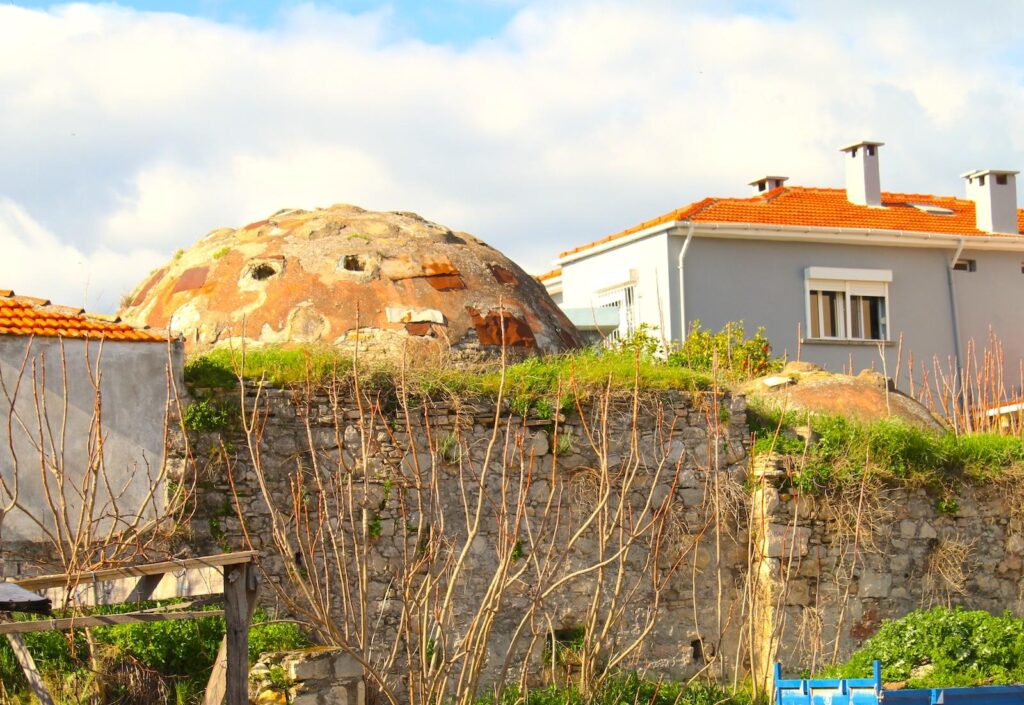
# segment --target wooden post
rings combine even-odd
[[[204,696],[203,705],[221,705],[227,695],[227,705],[248,705],[248,631],[256,605],[258,585],[256,568],[252,562],[224,567],[224,595],[226,634],[221,644]]]
[[[41,677],[30,653],[24,643],[23,637],[19,634],[8,634],[7,639],[24,674],[33,692],[41,705],[54,705],[54,702]]]

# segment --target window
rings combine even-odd
[[[976,260],[972,259],[958,259],[953,266],[954,271],[975,272],[976,270]]]
[[[807,294],[807,328],[811,339],[828,340],[869,340],[884,341],[889,339],[888,302],[888,284],[891,280],[891,272],[887,270],[870,270],[809,267],[804,274]]]

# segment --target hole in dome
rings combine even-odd
[[[250,277],[255,280],[260,281],[265,280],[277,274],[278,272],[274,266],[268,263],[260,263],[251,267],[250,272]]]

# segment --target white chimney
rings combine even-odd
[[[840,151],[849,154],[845,160],[846,184],[847,197],[850,202],[858,205],[875,206],[881,206],[881,197],[878,155],[878,148],[885,143],[874,141],[861,141],[841,148]]]
[[[974,201],[976,209],[976,225],[979,230],[996,233],[1019,233],[1018,221],[1016,179],[1017,171],[997,170],[978,170],[965,173],[967,198]]]
[[[779,187],[783,186],[784,182],[789,178],[785,176],[764,176],[749,183],[750,186],[753,187],[755,195],[766,192]]]

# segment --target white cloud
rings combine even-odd
[[[799,184],[838,185],[842,176],[835,147],[862,136],[884,139],[883,182],[890,190],[962,192],[957,174],[969,168],[1024,166],[1022,68],[1010,42],[1021,13],[987,5],[970,15],[952,4],[879,3],[852,15],[827,3],[788,2],[776,13],[751,14],[720,3],[537,2],[525,3],[502,34],[460,50],[407,40],[389,10],[352,16],[304,4],[267,29],[242,28],[179,15],[139,12],[110,5],[70,5],[37,12],[0,4],[0,197],[6,198],[3,235],[22,256],[18,268],[0,269],[0,275],[39,295],[79,301],[86,290],[107,308],[150,268],[154,251],[167,256],[216,227],[258,219],[280,208],[351,202],[370,208],[409,210],[485,238],[530,268],[543,268],[558,250],[603,235],[705,195],[735,195],[754,175],[782,171]]]
[[[140,276],[157,267],[163,258],[161,253],[152,249],[136,247],[114,250],[102,247],[87,253],[60,240],[34,219],[19,205],[8,199],[0,198],[0,250],[5,254],[0,260],[0,280],[5,288],[14,290],[17,294],[45,298],[64,305],[77,305],[90,310],[98,310],[99,306],[108,307],[136,285]]]

